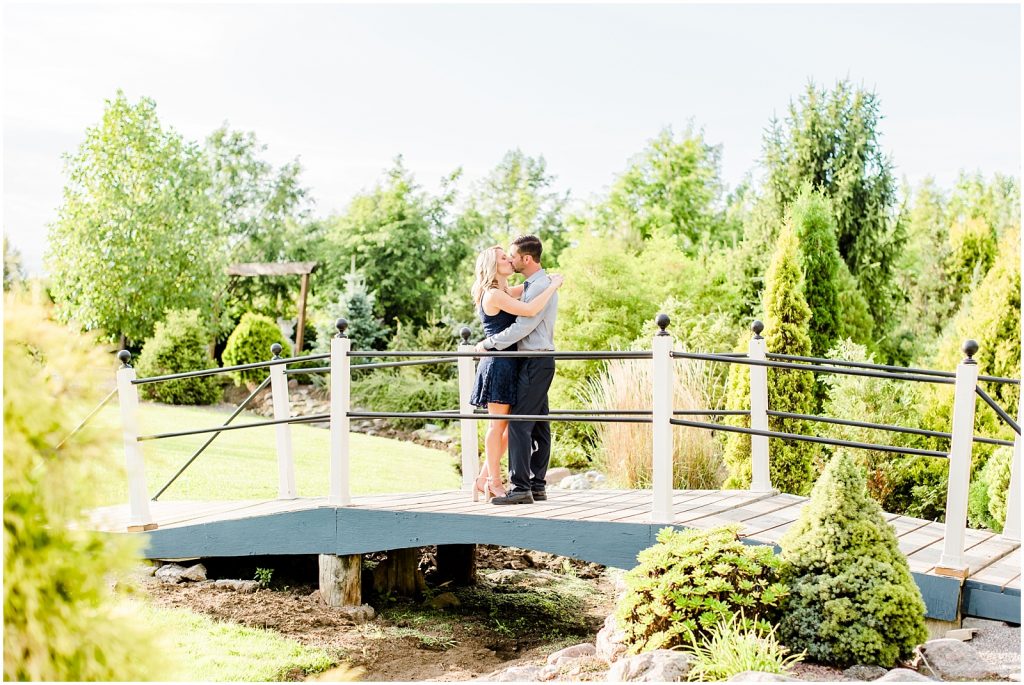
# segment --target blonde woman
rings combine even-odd
[[[486,249],[478,256],[472,293],[473,301],[477,305],[486,335],[493,336],[511,326],[518,316],[531,317],[539,313],[562,284],[562,276],[554,274],[550,276],[551,283],[539,296],[526,303],[522,302],[523,285],[508,287],[507,279],[515,272],[512,261],[500,245]],[[470,403],[477,407],[486,408],[489,414],[508,414],[517,394],[519,359],[485,356],[479,364]],[[485,461],[474,487],[473,497],[476,502],[480,493],[486,498],[506,496],[501,477],[500,462],[508,444],[508,421],[490,420],[485,439]],[[514,344],[506,351],[517,350]]]

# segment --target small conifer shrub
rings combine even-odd
[[[771,547],[746,545],[737,536],[739,524],[707,530],[663,528],[658,534],[657,544],[640,552],[637,566],[626,574],[627,591],[617,608],[617,618],[625,633],[625,640],[633,653],[657,649],[691,645],[694,640],[707,636],[712,628],[741,610],[745,615],[744,625],[770,629],[770,621],[786,594],[786,586],[778,581],[779,560]]]
[[[839,449],[826,467],[800,517],[781,540],[782,577],[791,589],[779,624],[782,640],[794,651],[805,651],[812,660],[840,665],[876,664],[887,668],[912,655],[914,648],[928,638],[924,620],[925,605],[898,545],[895,531],[883,520],[881,507],[868,494],[864,476],[846,450]]]
[[[138,377],[148,377],[199,370],[217,367],[208,349],[209,337],[200,320],[199,310],[171,310],[164,321],[157,323],[152,337],[146,340],[136,367]],[[140,392],[143,398],[171,404],[186,405],[206,405],[216,403],[221,397],[220,387],[216,376],[204,376],[140,385]]]
[[[241,320],[229,337],[222,357],[225,366],[232,366],[269,361],[271,357],[270,347],[275,343],[281,344],[283,349],[281,357],[291,356],[291,346],[274,321],[268,317],[250,312],[243,315]],[[236,385],[245,385],[254,388],[266,378],[269,372],[266,367],[229,372]]]

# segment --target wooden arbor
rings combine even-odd
[[[244,263],[229,265],[227,269],[228,276],[239,276],[243,277],[301,275],[301,284],[298,302],[298,321],[296,326],[295,355],[300,355],[303,348],[306,305],[310,275],[317,269],[318,262],[307,262]]]

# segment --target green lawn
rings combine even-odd
[[[278,493],[278,473],[275,426],[223,432],[162,496],[161,500],[183,500],[274,499]],[[352,495],[454,489],[459,487],[460,479],[453,466],[455,460],[447,453],[411,443],[353,433],[350,437]],[[329,430],[301,425],[291,425],[296,481],[299,497],[327,496],[329,486]],[[152,496],[187,460],[195,449],[208,439],[208,434],[143,442],[148,493]],[[229,414],[209,408],[179,407],[143,402],[140,413],[142,435],[212,427],[222,424]],[[118,504],[127,502],[127,486],[122,469],[97,487],[98,505]],[[86,430],[109,430],[119,435],[119,409],[112,402],[92,420]],[[254,414],[246,413],[236,418],[232,425],[267,420]],[[118,463],[124,464],[118,440]]]
[[[338,661],[325,650],[306,647],[295,641],[268,630],[250,628],[218,620],[183,609],[158,608],[139,603],[137,608],[148,624],[155,627],[163,637],[175,673],[154,674],[158,680],[192,681],[234,681],[259,682],[301,679],[302,675],[323,672]]]

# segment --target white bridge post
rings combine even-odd
[[[768,401],[767,366],[750,364],[749,368],[750,390],[750,428],[763,431],[768,431]],[[751,448],[752,474],[750,490],[756,492],[769,492],[773,490],[770,474],[769,449],[769,437],[761,435],[751,435]],[[749,343],[748,356],[749,360],[766,361],[766,348],[765,339],[760,335],[764,328],[763,322],[755,320],[751,327],[754,334]]]
[[[336,506],[346,506],[351,503],[350,480],[350,417],[351,362],[348,354],[351,349],[351,341],[346,335],[348,324],[344,318],[337,320],[336,325],[338,332],[331,342],[330,365],[331,369],[330,384],[330,474],[329,503]]]
[[[279,499],[293,499],[297,497],[295,479],[290,427],[289,423],[280,423],[275,426],[279,471]],[[285,372],[286,364],[274,364],[269,367],[270,374],[274,416],[274,420],[286,420],[290,418],[290,405],[288,393],[288,381]],[[271,350],[274,360],[281,359],[280,354],[283,349],[280,344],[276,343],[271,346]]]
[[[945,517],[945,536],[943,548],[936,570],[960,576],[966,569],[963,558],[973,440],[974,421],[976,404],[976,386],[979,373],[978,363],[972,358],[978,349],[978,342],[968,339],[961,347],[966,356],[957,366],[950,442],[947,497]]]
[[[1010,478],[1006,502],[1006,516],[1002,536],[1006,539],[1020,541],[1021,537],[1020,487],[1021,469],[1021,436],[1017,435],[1014,440],[1013,453],[1011,464]],[[1024,416],[1024,409],[1019,400],[1017,422],[1019,426]]]
[[[477,421],[473,419],[460,419],[461,437],[462,489],[468,492],[472,492],[478,473],[479,455],[477,425]],[[459,410],[461,414],[473,414],[474,408],[470,402],[475,376],[475,365],[473,357],[458,357],[457,361],[459,396]],[[458,347],[459,352],[473,352],[475,347],[468,342],[472,331],[467,327],[463,327],[460,332],[462,342]]]
[[[661,312],[655,320],[660,329],[653,338],[652,353],[652,523],[671,523],[673,519],[672,503],[673,487],[673,427],[671,423],[674,393],[674,368],[671,356],[673,339],[666,329],[670,322],[669,316]]]
[[[138,424],[139,402],[137,387],[132,383],[136,378],[136,370],[130,365],[131,355],[128,350],[121,350],[118,354],[118,358],[122,363],[116,374],[116,378],[120,410],[128,485],[129,513],[128,531],[135,532],[156,529],[157,525],[153,520],[146,491],[146,483],[144,457],[138,438],[139,434]]]

